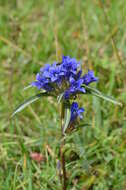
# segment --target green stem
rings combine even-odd
[[[63,130],[64,115],[64,103],[62,103],[61,108],[61,135],[62,141],[61,142],[60,151],[61,163],[63,175],[62,178],[62,190],[66,190],[67,186],[66,170],[65,165],[65,156],[63,150],[63,148],[65,144],[65,142]]]

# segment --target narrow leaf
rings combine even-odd
[[[93,95],[103,99],[112,103],[116,105],[122,106],[122,103],[121,103],[117,101],[113,98],[109,96],[103,94],[98,90],[92,87],[85,85],[83,85],[87,91],[88,92]]]
[[[24,91],[34,86],[31,85],[31,84],[23,88],[23,92]],[[43,93],[47,91],[43,89],[42,88],[40,92]]]
[[[36,94],[36,95],[31,97],[25,101],[20,105],[19,105],[13,113],[11,117],[12,117],[16,114],[21,111],[26,107],[32,103],[38,100],[40,97],[45,96],[48,94],[46,93],[38,93],[40,94]]]
[[[29,85],[23,88],[25,89],[23,89],[24,91],[32,87],[31,83],[30,85]]]
[[[91,124],[87,123],[81,123],[77,126],[77,130],[79,128],[91,126]]]
[[[93,92],[92,91],[99,94],[102,94],[100,91],[93,87],[85,85],[82,86],[89,92]]]
[[[65,133],[65,132],[68,127],[70,122],[71,114],[70,107],[66,106],[65,109],[65,115],[64,120],[63,133]]]
[[[122,106],[122,103],[119,102],[112,98],[112,97],[104,95],[105,94],[98,94],[94,92],[91,92],[91,94],[103,99],[112,103],[116,105]]]
[[[57,101],[59,105],[60,101],[61,103],[64,93],[62,93],[57,97]]]

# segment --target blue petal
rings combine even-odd
[[[39,81],[35,81],[31,83],[31,85],[38,88],[39,90],[41,87],[41,83]]]
[[[79,89],[80,92],[86,93],[86,92],[85,88],[81,87]]]
[[[95,82],[99,79],[98,78],[94,76],[94,72],[90,70],[89,69],[88,73],[83,76],[83,83],[87,85],[90,83]]]

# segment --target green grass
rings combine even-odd
[[[0,0],[0,190],[60,190],[61,188],[56,167],[59,156],[60,134],[59,107],[53,98],[44,98],[27,108],[13,119],[9,119],[15,107],[29,97],[35,94],[35,89],[23,90],[29,83],[35,79],[35,75],[41,66],[48,62],[54,62],[61,51],[65,55],[70,55],[84,62],[84,73],[89,68],[93,69],[99,78],[99,82],[96,87],[104,93],[113,96],[124,104],[124,107],[119,107],[93,97],[84,96],[80,102],[85,108],[85,113],[84,122],[91,124],[70,135],[67,141],[65,149],[67,164],[67,176],[69,180],[68,187],[69,190],[126,190],[126,84],[126,55],[126,5],[125,0],[120,0],[104,1],[105,16],[103,8],[100,5],[98,0],[93,1],[91,0],[79,1],[69,0],[70,1],[57,0],[53,1],[35,0]],[[32,160],[30,156],[30,152],[40,152],[45,156],[46,160],[39,164]],[[53,154],[48,151],[48,145],[50,149]],[[113,47],[112,37],[115,42]],[[106,20],[106,14],[108,19]]]

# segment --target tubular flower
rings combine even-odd
[[[34,86],[38,88],[39,90],[43,89],[51,94],[51,93],[56,95],[57,96],[62,93],[64,93],[64,99],[68,99],[73,96],[81,92],[82,93],[86,93],[86,91],[84,87],[82,87],[83,84],[87,85],[93,82],[95,82],[99,79],[96,77],[95,78],[93,71],[91,71],[89,70],[87,74],[83,75],[82,76],[82,72],[80,62],[77,62],[75,58],[72,58],[68,56],[63,56],[62,58],[62,62],[60,63],[54,62],[51,66],[50,64],[46,64],[43,68],[41,68],[39,73],[36,76],[36,81],[32,82],[32,86]]]
[[[78,103],[77,102],[73,102],[71,106],[71,117],[70,121],[73,122],[79,117],[81,120],[83,116],[82,115],[83,111],[84,113],[84,108],[79,108]]]

